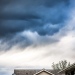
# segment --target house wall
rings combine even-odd
[[[53,74],[49,74],[45,72],[42,72],[37,75],[51,75]]]
[[[65,75],[65,73],[60,73],[62,74],[57,74],[60,75]]]

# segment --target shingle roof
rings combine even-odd
[[[40,71],[42,70],[40,69],[15,69],[14,72],[14,74],[19,75],[33,75],[39,72]],[[54,70],[47,69],[47,71],[56,75],[58,71],[54,71]]]

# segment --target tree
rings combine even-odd
[[[52,68],[55,70],[60,70],[65,69],[65,68],[70,66],[70,62],[67,62],[67,60],[62,60],[64,61],[59,61],[59,62],[55,64],[53,61],[52,66]]]

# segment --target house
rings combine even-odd
[[[13,74],[11,75],[57,75],[57,73],[58,71],[51,70],[47,69],[49,70],[41,69],[43,70],[37,69],[15,69]]]
[[[11,75],[75,75],[75,63],[70,66],[58,72],[58,70],[55,71],[55,70],[46,69],[48,70],[45,69],[41,69],[43,70],[39,69],[15,69],[13,74]]]
[[[62,75],[75,75],[75,63],[70,66],[58,72],[59,75],[61,74]]]

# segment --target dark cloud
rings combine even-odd
[[[56,4],[65,3],[63,4],[67,5],[69,4],[69,0],[45,0],[45,6],[50,7],[58,5]]]
[[[45,6],[51,7],[52,6],[56,6],[58,4],[62,3],[62,2],[66,4],[69,4],[69,0],[31,0],[33,1],[29,0],[0,0],[1,7],[2,5],[3,7],[10,4],[14,5],[12,4],[17,4],[22,5],[27,7],[36,6],[42,5]]]
[[[31,30],[38,26],[40,26],[40,23],[38,21],[40,20],[35,21],[37,20],[34,21],[34,20],[29,21],[31,20],[27,21],[23,20],[1,20],[0,25],[0,36],[8,35],[9,33],[9,35],[14,34],[17,32],[20,32],[24,30]]]
[[[33,46],[35,47],[38,46],[42,45],[40,46],[44,45],[42,46],[54,43],[60,41],[58,39],[47,36],[41,36],[36,33],[34,33],[30,31],[23,31],[25,32],[15,34],[15,35],[6,36],[1,39],[0,40],[0,51],[6,50],[5,51],[12,49],[10,48],[13,48],[13,46],[18,47],[20,50],[20,48],[23,49],[27,48],[27,47],[32,45]],[[37,39],[38,39],[38,40],[37,41]]]
[[[36,19],[40,19],[40,15],[39,17],[35,12],[35,14],[31,13],[22,14],[14,13],[15,14],[11,13],[12,14],[8,13],[4,13],[3,15],[3,12],[0,16],[0,19],[4,19],[8,20],[6,19],[11,20],[23,20]]]
[[[20,43],[21,43],[23,47],[26,46],[24,47],[31,45],[31,43],[34,43],[27,38],[27,37],[25,38],[20,36],[16,37],[16,34],[21,32],[26,31],[36,32],[40,35],[42,36],[43,34],[43,36],[48,35],[52,35],[58,32],[59,32],[59,31],[64,25],[64,21],[67,19],[68,15],[67,17],[67,13],[69,10],[69,0],[0,0],[0,38],[2,41],[1,45],[2,43],[3,45],[6,41],[8,45],[11,45],[10,47],[9,46],[7,46],[6,50],[13,46],[14,45]],[[22,42],[20,41],[24,41],[24,43]]]
[[[9,48],[13,48],[11,47],[18,45],[19,50],[21,48],[22,49],[31,45],[32,44],[34,43],[26,37],[21,36],[17,35],[15,35],[10,37],[7,36],[6,38],[2,38],[2,40],[0,44],[3,44],[1,45],[0,46],[0,51],[5,50],[6,51],[11,49]],[[2,45],[3,45],[3,46],[2,47]]]
[[[10,36],[18,32],[20,32],[24,30],[27,30],[25,31],[30,30],[33,32],[35,32],[35,31],[39,33],[41,35],[47,35],[45,34],[50,35],[52,35],[57,32],[59,31],[59,29],[64,25],[62,24],[59,25],[59,24],[54,25],[50,23],[46,24],[43,23],[42,20],[38,19],[40,20],[37,20],[26,21],[22,20],[1,20],[0,32],[0,36],[5,36],[9,35]]]
[[[59,31],[60,27],[61,29],[64,24],[65,23],[63,23],[67,16],[65,11],[65,14],[64,12],[65,10],[61,8],[65,7],[62,5],[63,6],[56,8],[58,7],[51,8],[53,9],[49,9],[42,7],[41,9],[39,6],[39,9],[35,10],[37,13],[38,14],[33,13],[29,14],[27,12],[27,14],[23,16],[24,15],[20,16],[22,15],[16,16],[18,15],[11,17],[11,15],[7,17],[4,19],[0,20],[0,34],[1,32],[0,36],[7,35],[7,34],[11,34],[25,30],[29,30],[38,32],[39,34],[43,35],[50,34],[48,35],[52,34],[51,35],[56,32]],[[57,25],[58,27],[57,28],[53,28],[49,26],[51,25],[50,24],[56,27]],[[49,25],[47,25],[48,23]]]

